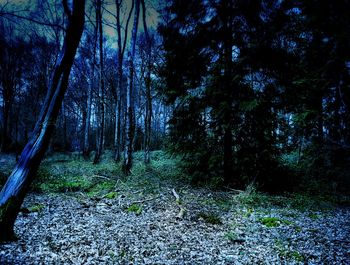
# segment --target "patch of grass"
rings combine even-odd
[[[31,212],[40,212],[44,207],[44,205],[39,203],[35,203],[35,204],[29,207],[28,206],[28,211]]]
[[[201,218],[207,223],[215,225],[216,224],[222,224],[221,218],[216,214],[213,213],[209,213],[201,212],[196,216],[199,218]]]
[[[297,262],[305,262],[305,258],[302,254],[297,251],[293,250],[291,250],[289,246],[284,244],[283,243],[281,240],[276,240],[275,245],[278,255],[282,258],[283,258],[296,261]]]
[[[109,250],[111,251],[108,251],[108,254],[110,258],[111,258],[113,262],[116,262],[118,258],[117,254],[113,251]]]
[[[273,196],[262,193],[258,191],[254,185],[248,185],[245,191],[242,192],[235,196],[234,198],[238,203],[247,208],[255,208],[260,207],[277,206],[284,207],[285,205],[285,198],[280,196]]]
[[[284,196],[274,196],[262,193],[257,191],[253,185],[249,185],[244,192],[241,193],[234,197],[235,200],[243,206],[248,208],[265,207],[273,207],[271,206],[282,207],[292,209],[303,212],[309,211],[322,210],[326,210],[331,209],[336,204],[338,200],[333,196],[313,196],[306,194],[301,194],[297,193],[287,194]],[[343,200],[347,200],[343,198]]]
[[[299,226],[295,226],[295,230],[298,232],[301,232],[302,230],[303,229]]]
[[[215,199],[214,202],[217,207],[221,210],[226,212],[230,210],[232,206],[232,202],[231,200],[219,199]]]
[[[277,218],[273,217],[263,217],[265,218],[260,218],[259,221],[261,223],[267,227],[271,228],[280,226],[282,224],[289,225],[293,224],[293,222],[286,220],[281,220]]]
[[[243,192],[239,194],[235,197],[238,202],[243,205],[247,207],[253,207],[262,205],[262,204],[265,200],[265,196],[262,194],[257,192],[255,187],[253,185],[249,185],[244,192]]]
[[[115,187],[116,181],[112,180],[105,180],[107,181],[100,182],[95,185],[89,189],[89,192],[94,192],[98,194],[109,192],[111,192]]]
[[[248,208],[244,215],[245,217],[249,218],[251,216],[254,211],[254,209],[252,208]]]
[[[123,249],[121,249],[119,256],[122,258],[126,257],[126,253],[127,254],[125,250]]]
[[[316,214],[312,212],[308,214],[308,216],[310,219],[314,219],[314,220],[319,218],[320,217]]]
[[[93,184],[90,180],[82,177],[77,176],[71,177],[62,176],[61,178],[54,179],[50,182],[45,181],[38,186],[39,191],[47,193],[54,192],[52,193],[59,192],[69,192],[82,191],[86,191],[90,189]]]
[[[295,260],[295,261],[300,262],[304,262],[305,259],[304,256],[299,253],[300,252],[294,251],[292,251],[288,253],[288,257],[289,256]]]
[[[132,204],[127,208],[127,212],[130,213],[135,213],[136,215],[140,215],[142,212],[142,206],[138,204]]]
[[[278,218],[270,217],[266,217],[264,218],[260,218],[259,221],[264,225],[271,228],[273,227],[277,227],[280,226],[280,220]]]
[[[118,193],[113,191],[111,192],[110,192],[103,196],[106,198],[109,199],[115,199],[117,197]]]
[[[151,152],[151,163],[147,165],[144,164],[144,156],[143,152],[134,152],[134,164],[130,175],[126,176],[122,173],[121,164],[114,161],[112,151],[106,150],[103,155],[99,164],[92,164],[93,153],[89,160],[84,160],[82,156],[78,154],[68,153],[56,153],[44,159],[40,167],[37,175],[31,188],[36,191],[47,193],[74,192],[78,191],[86,193],[89,197],[100,196],[113,191],[118,179],[118,188],[128,190],[141,190],[145,193],[158,193],[160,188],[161,182],[170,182],[172,183],[181,181],[185,178],[181,169],[177,164],[179,159],[171,156],[162,151],[155,151]]]

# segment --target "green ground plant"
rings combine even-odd
[[[207,223],[215,225],[222,224],[222,220],[221,220],[220,216],[214,213],[201,212],[196,216],[199,218],[201,218]]]
[[[278,255],[282,258],[289,260],[293,260],[297,262],[301,263],[305,262],[305,258],[302,254],[295,250],[293,250],[281,240],[276,240],[275,245]]]
[[[132,204],[125,210],[129,213],[135,213],[136,215],[140,215],[142,212],[142,206],[138,204]]]
[[[283,224],[286,225],[290,225],[294,222],[292,222],[288,220],[282,220],[278,218],[274,217],[262,217],[264,218],[260,218],[259,221],[261,223],[267,227],[271,228],[276,227],[277,227]]]
[[[28,211],[31,212],[39,212],[43,210],[44,206],[44,205],[40,203],[36,203],[32,205],[33,206],[28,207]]]
[[[115,199],[118,195],[118,193],[114,191],[110,192],[105,195],[104,194],[104,198],[111,199]]]

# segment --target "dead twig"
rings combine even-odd
[[[181,202],[180,197],[175,190],[176,189],[172,189],[172,192],[174,196],[176,199],[176,203],[180,209],[179,213],[178,214],[176,217],[180,219],[182,219],[183,218],[186,211],[186,210],[183,206]]]
[[[154,200],[159,198],[160,196],[159,195],[151,198],[149,198],[145,199],[132,202],[131,204],[140,204],[145,202]]]
[[[106,179],[109,180],[112,178],[106,176],[100,175],[93,175],[93,177]]]

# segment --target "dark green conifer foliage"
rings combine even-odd
[[[169,104],[175,104],[170,126],[171,149],[175,152],[184,154],[184,161],[192,175],[202,181],[212,180],[216,183],[239,185],[256,182],[267,189],[279,189],[288,187],[291,183],[285,178],[284,157],[298,152],[296,164],[312,160],[320,162],[312,166],[323,168],[329,161],[329,148],[336,143],[342,150],[349,142],[349,25],[349,19],[344,10],[349,10],[349,1],[334,2],[330,1],[264,1],[260,0],[244,1],[195,1],[173,0],[164,11],[164,22],[158,29],[162,36],[165,59],[161,74],[164,80],[163,92]]]

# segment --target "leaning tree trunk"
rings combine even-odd
[[[127,106],[126,125],[126,144],[124,154],[124,158],[123,169],[126,174],[129,174],[132,166],[133,139],[134,137],[134,106],[133,102],[134,76],[134,61],[136,46],[136,41],[138,26],[140,6],[140,0],[135,0],[135,5],[134,22],[132,31],[131,46],[128,55],[129,74],[128,77],[127,100],[126,108]]]
[[[55,127],[57,116],[61,106],[67,86],[70,72],[81,37],[84,25],[84,16],[85,0],[73,0],[72,9],[68,7],[67,1],[64,1],[65,10],[68,16],[68,23],[63,48],[54,70],[51,81],[40,116],[37,122],[32,136],[22,152],[21,156],[13,171],[1,191],[0,196],[0,240],[4,241],[14,239],[14,224],[19,211],[29,186],[35,175],[46,150],[49,144],[50,138]]]

